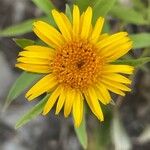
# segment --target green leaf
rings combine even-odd
[[[78,5],[79,9],[80,7],[81,12],[85,11],[85,10],[90,4],[90,0],[74,0],[74,4]]]
[[[36,74],[27,72],[23,72],[17,79],[11,88],[7,97],[4,108],[6,109],[10,104],[13,100],[14,100],[28,87],[33,83],[39,79],[41,79],[39,78],[43,75],[39,74]]]
[[[43,109],[44,106],[49,97],[49,95],[48,95],[45,97],[37,104],[26,113],[23,117],[19,119],[15,126],[16,130],[17,129],[28,123],[30,121],[36,117],[40,114],[42,113]]]
[[[102,28],[102,33],[109,33],[111,30],[110,24],[108,22],[104,22],[103,29]]]
[[[115,62],[113,63],[116,64],[121,64],[130,65],[135,67],[139,67],[149,62],[150,62],[150,57],[142,57],[144,58],[134,59],[130,59],[122,60],[118,60]]]
[[[22,48],[23,48],[30,45],[34,45],[36,43],[32,40],[26,39],[19,39],[15,38],[13,39],[18,46]]]
[[[35,20],[36,19],[32,19],[25,21],[19,24],[11,26],[7,28],[2,30],[1,32],[0,30],[0,35],[1,37],[12,36],[17,36],[18,35],[27,33],[32,31],[32,25]]]
[[[141,48],[150,47],[150,33],[140,33],[138,34],[134,34],[130,35],[131,40],[132,38],[133,43],[133,47],[136,48]]]
[[[23,22],[19,24],[8,27],[2,30],[0,30],[0,37],[2,37],[15,36],[31,32],[32,30],[32,26],[33,22],[35,22],[37,20],[44,20],[47,18],[42,17],[44,18],[31,19]]]
[[[5,109],[9,106],[11,102],[17,98],[22,92],[36,81],[41,78],[42,75],[40,74],[31,73],[27,72],[23,72],[17,79],[14,83],[10,90],[5,103],[4,108]],[[35,42],[31,40],[27,39],[14,39],[15,43],[20,47],[23,48],[30,45],[33,45]]]
[[[37,7],[38,7],[45,13],[49,16],[52,9],[54,9],[54,5],[52,4],[51,0],[32,0],[33,2],[34,3],[35,3]]]
[[[116,0],[98,0],[94,6],[93,11],[94,11],[93,14],[93,22],[95,22],[96,21],[98,17],[102,16],[106,16],[106,14],[110,11],[114,4],[115,4]]]
[[[70,8],[68,4],[66,4],[66,8],[65,12],[70,21],[72,22],[72,13]]]
[[[109,145],[111,141],[110,138],[110,128],[112,117],[112,113],[111,109],[106,108],[102,108],[104,112],[105,116],[105,121],[101,123],[99,122],[98,121],[98,125],[99,126],[95,127],[94,132],[96,136],[96,139],[95,140],[97,144],[95,145],[97,145],[97,149],[102,150],[107,150],[108,148],[107,146]]]
[[[86,128],[85,115],[81,124],[78,128],[74,127],[75,129],[75,131],[79,141],[85,150],[87,147],[87,133]]]
[[[141,15],[143,14],[137,11],[132,8],[122,7],[124,6],[118,5],[118,6],[114,6],[111,10],[110,12],[112,16],[116,17],[122,20],[127,23],[130,23],[140,25],[144,25],[149,23],[145,20],[143,15]]]

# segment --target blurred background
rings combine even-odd
[[[36,37],[29,29],[27,32],[16,36],[4,34],[0,36],[0,150],[83,150],[75,134],[72,119],[64,119],[63,115],[57,116],[54,115],[53,110],[48,117],[44,117],[40,116],[21,128],[17,130],[14,129],[15,124],[20,117],[35,104],[34,102],[30,103],[25,100],[24,95],[25,92],[14,101],[4,113],[3,110],[3,106],[10,88],[18,76],[22,72],[14,67],[17,55],[20,49],[13,40],[13,38],[21,38],[36,39]],[[92,115],[88,115],[86,119],[87,121],[88,143],[88,150],[131,150],[150,150],[150,65],[146,64],[135,71],[133,78],[132,88],[132,92],[127,94],[125,98],[113,96],[117,106],[109,106],[105,108],[105,123],[99,123]],[[124,9],[135,10],[139,13],[131,19],[121,18],[116,11],[118,9],[112,9],[106,18],[107,24],[104,30],[111,32],[116,32],[122,30],[127,30],[129,34],[145,32],[146,33],[150,32],[150,24],[138,21],[142,14],[147,19],[147,13],[150,20],[150,1],[146,0],[120,0],[119,5]],[[38,17],[43,16],[43,12],[30,0],[0,0],[0,31],[10,26],[21,23],[25,20]],[[130,57],[139,58],[141,55],[150,56],[149,43],[147,46],[139,48],[135,52],[134,50],[130,53]],[[65,10],[65,3],[72,1],[57,0],[53,0],[54,5],[60,10]],[[150,37],[149,42],[150,44]]]

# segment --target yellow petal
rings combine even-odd
[[[78,37],[80,28],[80,13],[79,9],[77,5],[74,5],[73,10],[73,35],[74,37]]]
[[[103,96],[101,91],[96,87],[94,87],[94,89],[96,93],[98,99],[105,105],[107,104],[106,101]]]
[[[53,93],[52,93],[45,106],[42,114],[45,115],[51,110],[55,103],[58,97],[60,96],[62,88],[61,86],[58,86]]]
[[[72,33],[72,25],[70,21],[67,16],[63,13],[60,13],[60,14],[66,25],[70,33],[71,36]]]
[[[36,45],[31,45],[33,46],[28,46],[23,49],[27,51],[38,52],[42,52],[40,51],[44,52],[54,54],[54,49],[53,49],[49,47],[42,46]]]
[[[83,117],[83,98],[80,92],[78,90],[76,93],[76,97],[73,104],[73,115],[75,127],[79,127],[82,121]]]
[[[129,37],[125,37],[127,36],[120,38],[120,39],[115,41],[107,46],[103,47],[104,48],[99,49],[101,55],[104,55],[108,57],[109,56],[110,56],[115,52],[116,53],[117,51],[117,53],[119,52],[115,49],[118,49],[118,46],[120,48],[119,51],[120,52],[124,46],[126,46],[129,41],[130,41]]]
[[[71,39],[71,30],[70,27],[71,29],[70,24],[71,23],[67,23],[70,22],[67,18],[67,17],[64,18],[58,11],[54,10],[52,10],[52,14],[55,21],[62,34],[66,41],[72,40]],[[66,22],[67,19],[69,21]]]
[[[48,39],[48,41],[43,41],[46,43],[51,46],[57,48],[55,47],[60,47],[64,42],[64,40],[62,36],[55,28],[48,24],[42,21],[38,21],[34,23],[34,29],[38,30],[40,33],[40,34],[36,33],[38,37],[42,39],[43,40],[41,36],[40,36],[41,34]]]
[[[83,12],[80,17],[80,26],[79,33],[81,33],[83,24],[83,20],[84,18],[85,12]]]
[[[100,36],[104,22],[104,18],[100,17],[99,17],[96,23],[91,36],[90,38],[91,42],[96,43],[98,40]]]
[[[111,73],[113,74],[110,74],[102,76],[102,78],[114,81],[127,84],[131,84],[131,80],[130,80],[127,78],[119,74]]]
[[[67,89],[66,94],[66,98],[64,108],[64,116],[67,117],[68,117],[68,116],[70,113],[72,109],[73,103],[75,99],[75,93],[76,93],[74,89]]]
[[[96,86],[98,90],[97,92],[97,96],[99,96],[99,100],[104,104],[106,105],[106,104],[110,103],[111,99],[111,97],[108,91],[105,86],[102,85],[104,84],[98,83]],[[99,93],[98,94],[98,92],[99,92]]]
[[[52,90],[57,84],[57,83],[53,75],[52,74],[48,74],[50,75],[47,75],[44,77],[33,86],[26,94],[26,98],[30,101],[44,93],[50,91],[48,90]]]
[[[21,56],[23,57],[19,57],[17,60],[18,62],[30,64],[35,64],[48,65],[50,64],[50,60],[52,60],[54,56],[54,54],[55,54],[53,49],[46,47],[40,46],[34,45],[36,46],[28,46],[23,49],[25,50],[21,52],[20,51],[19,56]]]
[[[118,73],[129,74],[133,74],[134,67],[127,65],[106,65],[108,66],[104,66],[103,69],[102,73],[105,75],[105,74],[114,73]]]
[[[92,103],[88,93],[87,90],[84,90],[83,93],[87,103],[89,107],[95,116],[97,116],[97,118],[99,118],[95,111]]]
[[[99,41],[97,44],[97,46],[100,50],[105,47],[112,44],[112,43],[116,42],[121,39],[128,35],[128,33],[126,32],[120,32],[118,33],[117,33],[107,37],[107,38],[104,39]]]
[[[51,42],[48,37],[47,37],[39,30],[34,27],[33,30],[34,33],[44,42],[51,47],[55,48],[57,46]]]
[[[108,38],[109,35],[106,33],[100,35],[98,40],[101,41],[99,40],[104,40],[104,39]]]
[[[105,85],[106,82],[106,84],[121,90],[124,91],[131,91],[131,89],[124,85],[120,83],[106,79],[101,79],[101,83],[102,81]]]
[[[27,57],[19,57],[18,59],[17,57],[17,62],[20,63],[34,64],[45,65],[49,65],[50,61],[47,59],[31,58]]]
[[[61,110],[64,104],[66,97],[66,92],[64,88],[63,88],[59,97],[56,108],[56,112],[55,113],[56,115],[59,114],[59,113]]]
[[[88,90],[84,92],[84,94],[86,98],[86,100],[90,108],[97,118],[102,121],[104,120],[103,112],[102,111],[99,103],[98,100],[97,96],[94,89],[91,87],[89,88],[88,89]]]
[[[119,48],[114,49],[114,52],[109,56],[108,57],[107,63],[108,62],[112,62],[116,60],[124,55],[130,50],[132,50],[130,49],[134,46],[132,46],[132,42],[131,41],[123,45],[119,46],[117,47]],[[119,50],[119,54],[118,52]]]
[[[51,71],[51,70],[50,66],[46,65],[44,65],[30,64],[22,63],[18,63],[14,66],[17,67],[23,70],[36,73],[50,73]]]
[[[117,88],[107,84],[108,83],[104,83],[103,86],[104,86],[109,90],[112,92],[122,96],[125,96],[125,93],[121,91],[121,90]],[[101,82],[101,84],[102,84],[102,83]]]
[[[19,56],[22,56],[30,58],[36,58],[47,59],[51,58],[51,53],[49,53],[41,51],[42,52],[38,51],[40,52],[26,51],[21,51],[19,54]]]
[[[86,39],[89,37],[90,28],[91,28],[92,14],[92,8],[90,7],[88,7],[84,15],[83,20],[81,32],[81,38]]]

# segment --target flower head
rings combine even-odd
[[[26,98],[30,101],[44,93],[51,93],[51,94],[44,108],[43,113],[45,115],[51,110],[56,102],[56,114],[58,114],[64,106],[64,116],[67,118],[72,111],[76,127],[79,126],[82,120],[84,106],[84,102],[86,101],[92,112],[99,120],[103,121],[104,119],[100,104],[109,104],[111,100],[110,91],[123,96],[125,95],[125,91],[130,91],[130,89],[126,86],[132,82],[122,74],[133,74],[133,67],[126,65],[121,65],[113,64],[113,62],[128,52],[132,48],[132,44],[126,32],[121,32],[111,35],[101,33],[104,21],[105,18],[99,17],[93,27],[92,22],[92,8],[88,6],[87,10],[80,15],[79,8],[75,5],[73,8],[73,19],[69,20],[66,15],[55,10],[51,11],[58,28],[58,30],[52,26],[42,21],[38,21],[34,23],[34,28],[33,30],[38,37],[48,45],[47,47],[35,45],[25,47],[23,51],[19,53],[16,66],[26,71],[45,74],[45,76],[32,87],[26,94]]]

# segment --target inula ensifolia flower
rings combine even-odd
[[[30,101],[44,93],[51,93],[43,111],[43,115],[47,115],[52,108],[56,103],[56,114],[58,114],[64,106],[64,116],[67,118],[72,111],[75,124],[78,127],[82,121],[84,104],[86,102],[95,116],[102,122],[104,119],[100,104],[108,105],[111,100],[110,91],[120,95],[124,96],[126,91],[130,91],[130,87],[126,87],[132,82],[127,78],[121,74],[133,74],[133,66],[113,64],[113,62],[128,52],[132,47],[132,43],[128,36],[127,32],[120,32],[112,35],[102,34],[102,29],[104,22],[104,18],[99,17],[93,27],[92,22],[92,8],[88,7],[86,11],[81,14],[80,13],[78,6],[74,5],[73,9],[72,20],[69,20],[66,15],[55,10],[52,10],[52,14],[58,28],[58,30],[51,25],[41,21],[35,21],[33,31],[38,37],[48,45],[46,46],[33,45],[25,47],[23,51],[19,53],[16,66],[17,67],[29,72],[41,73],[46,75],[32,87],[26,94],[26,98]]]

